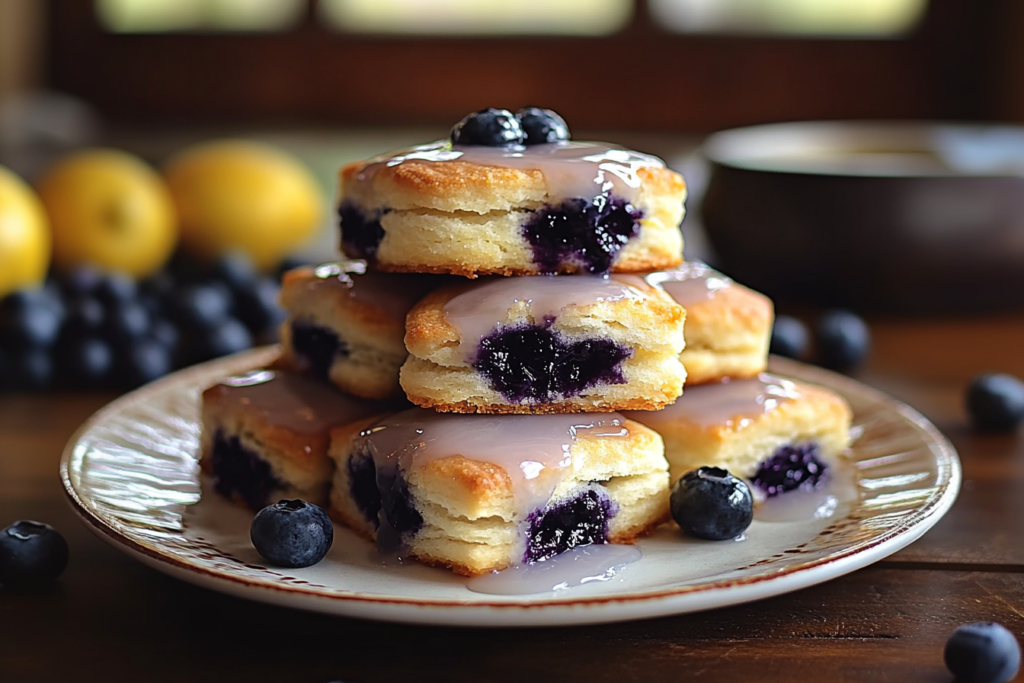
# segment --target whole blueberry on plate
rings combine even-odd
[[[451,135],[451,141],[455,144],[467,146],[482,146],[499,147],[524,144],[525,134],[522,126],[518,118],[508,110],[502,109],[488,108],[468,115],[452,128]]]
[[[564,119],[552,110],[535,107],[526,107],[515,114],[519,119],[525,135],[525,145],[532,145],[568,141],[570,137],[569,129]]]
[[[1024,382],[1009,374],[980,374],[969,385],[966,398],[967,408],[973,425],[979,430],[994,431],[1008,431],[1017,427],[1024,418]]]
[[[49,525],[33,521],[21,520],[0,531],[0,584],[15,588],[40,586],[54,581],[66,568],[69,556],[68,546],[62,535]]]
[[[809,344],[809,334],[806,326],[799,319],[784,315],[780,315],[775,318],[770,341],[770,353],[777,355],[795,359],[800,359],[806,355]]]
[[[696,537],[709,540],[726,540],[736,538],[748,528],[753,518],[753,498],[749,488],[745,482],[730,474],[727,470],[715,467],[702,467],[687,473],[676,482],[671,491],[670,505],[672,517],[684,532]]]
[[[958,683],[1004,683],[1012,679],[1019,669],[1021,656],[1019,644],[1012,633],[1000,624],[992,622],[981,622],[961,626],[956,629],[947,642],[944,653],[944,657],[947,668],[954,674]]]
[[[870,348],[871,338],[869,328],[864,320],[852,312],[843,310],[835,310],[824,313],[819,319],[816,326],[818,353],[818,363],[822,366],[833,370],[844,371],[853,370],[862,363]]]
[[[325,557],[333,542],[333,525],[326,513],[319,507],[301,500],[283,500],[264,508],[257,513],[252,522],[250,532],[252,543],[261,556],[273,565],[295,568],[307,567],[317,563]]]

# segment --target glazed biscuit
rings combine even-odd
[[[412,403],[448,412],[527,413],[602,412],[625,409],[655,410],[678,398],[686,375],[677,357],[683,345],[683,309],[662,291],[636,276],[615,274],[608,276],[587,275],[495,278],[446,286],[427,296],[409,312],[405,342],[410,355],[401,371],[401,384]]]
[[[280,329],[283,362],[291,368],[329,381],[345,392],[368,399],[382,399],[401,394],[398,382],[399,368],[408,356],[404,346],[405,316],[414,303],[444,279],[433,276],[366,274],[364,261],[345,261],[314,267],[305,267],[290,271],[283,276],[280,303],[288,315]]]
[[[414,409],[367,424],[359,435],[351,428],[333,432],[330,454],[336,465],[331,497],[331,516],[387,549],[432,565],[445,566],[462,575],[476,575],[510,566],[543,560],[578,546],[606,543],[630,543],[666,519],[668,511],[668,469],[659,435],[619,414],[468,416]]]
[[[225,378],[202,394],[200,466],[213,480],[216,491],[256,511],[282,498],[297,498],[326,507],[333,465],[327,455],[331,429],[386,411],[391,404],[353,398],[311,378],[281,370],[257,370],[247,374]]]
[[[774,316],[772,302],[768,297],[742,286],[702,263],[685,263],[676,269],[647,274],[647,282],[660,286],[686,309],[685,339],[686,345],[680,357],[687,373],[687,385],[719,381],[725,378],[750,378],[765,370]]]
[[[842,398],[822,388],[800,384],[763,373],[755,378],[688,387],[684,396],[664,411],[626,413],[630,417],[657,431],[664,439],[673,482],[688,471],[704,466],[717,466],[748,480],[756,498],[769,498],[794,489],[816,485],[840,461],[850,441],[851,409]]]
[[[567,142],[509,148],[454,146],[445,140],[346,165],[340,172],[340,217],[342,250],[351,257],[364,258],[383,271],[450,273],[473,278],[483,274],[530,275],[541,273],[567,273],[642,272],[675,266],[682,262],[681,222],[687,186],[680,175],[666,168],[661,159],[601,143]]]

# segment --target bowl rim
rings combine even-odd
[[[749,171],[809,176],[873,178],[1005,178],[1024,179],[1024,126],[992,123],[967,123],[918,120],[838,120],[834,121],[800,121],[765,124],[728,129],[711,134],[701,145],[700,152],[712,165]],[[844,166],[836,161],[842,157],[848,160]],[[849,163],[850,159],[867,163]]]

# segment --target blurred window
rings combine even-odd
[[[820,36],[896,36],[906,33],[922,19],[929,0],[648,0],[651,14],[656,21],[675,31],[685,33],[805,35]]]
[[[323,0],[319,0],[320,15],[330,27],[346,31],[370,33],[405,34],[521,34],[604,35],[614,33],[626,26],[633,16],[634,0]]]
[[[96,6],[101,23],[108,30],[115,33],[214,32],[267,32],[287,30],[298,24],[303,16],[307,4],[306,0],[98,0]]]

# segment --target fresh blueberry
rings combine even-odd
[[[220,257],[213,267],[212,274],[215,279],[225,284],[236,294],[246,290],[252,286],[258,275],[252,260],[244,252],[232,251]]]
[[[124,350],[118,357],[117,379],[126,386],[133,387],[148,383],[169,373],[173,367],[171,351],[164,345],[158,341],[147,339],[139,339]]]
[[[256,280],[246,289],[240,292],[236,298],[236,305],[238,316],[254,335],[262,334],[274,328],[282,322],[285,315],[278,303],[280,287],[274,280],[267,278],[261,278]]]
[[[26,292],[17,292],[5,298],[0,313],[0,341],[10,348],[48,348],[54,344],[60,331],[62,321],[59,313],[50,306],[47,297],[40,291],[35,291],[30,295]]]
[[[252,336],[246,327],[239,320],[232,318],[226,318],[213,328],[199,332],[193,338],[193,360],[197,362],[232,354],[252,348],[253,342]]]
[[[108,320],[107,337],[114,345],[127,346],[146,334],[151,328],[151,317],[149,311],[139,300],[116,303],[109,307],[107,313]]]
[[[188,286],[177,291],[171,299],[171,314],[181,328],[189,330],[208,330],[216,328],[230,315],[232,304],[230,293],[225,287],[210,284]]]
[[[524,144],[525,134],[519,119],[508,110],[502,109],[489,108],[468,115],[455,125],[451,132],[452,143],[467,146],[483,146],[498,147]]]
[[[853,370],[862,363],[870,348],[871,338],[869,329],[864,320],[852,312],[840,310],[824,313],[818,320],[816,329],[817,337],[818,361],[821,366],[840,371]]]
[[[722,468],[702,467],[686,474],[676,482],[671,492],[670,504],[672,517],[684,532],[696,537],[709,540],[726,540],[736,538],[748,528],[753,518],[753,499],[748,485]]]
[[[1015,429],[1024,419],[1024,382],[1009,374],[983,374],[976,377],[969,385],[966,398],[967,407],[972,423],[976,429],[988,431],[1009,431]]]
[[[0,531],[0,583],[9,588],[24,588],[41,586],[53,582],[64,570],[68,564],[69,552],[67,543],[61,534],[49,525],[33,521],[16,521],[15,523]]]
[[[990,622],[981,622],[961,626],[954,631],[945,646],[944,657],[947,668],[955,675],[957,683],[1004,683],[1012,679],[1017,674],[1020,664],[1021,654],[1019,645],[1013,634],[1001,624]]]
[[[779,315],[775,319],[772,331],[770,345],[770,353],[777,355],[795,359],[803,358],[806,354],[809,344],[809,333],[804,323],[797,319],[789,316]]]
[[[100,333],[106,321],[106,313],[101,303],[94,298],[84,297],[71,300],[68,305],[68,310],[62,330],[62,335],[66,337],[73,337],[93,333]]]
[[[318,506],[299,500],[283,500],[264,508],[257,513],[252,522],[250,532],[251,541],[259,554],[272,564],[283,567],[301,568],[316,564],[324,558],[333,543],[333,525],[326,513]]]
[[[61,279],[62,286],[67,295],[72,296],[90,296],[94,294],[100,283],[103,277],[101,273],[93,268],[88,266],[79,266],[69,273],[65,274]]]
[[[108,379],[114,364],[114,355],[110,346],[103,339],[89,335],[65,340],[58,348],[58,367],[64,380],[75,386],[86,388],[95,387]]]
[[[52,356],[49,350],[36,347],[31,347],[14,354],[10,361],[11,365],[9,375],[12,388],[22,391],[37,391],[49,388],[54,378],[54,365]]]
[[[138,294],[138,286],[134,279],[119,273],[111,273],[103,276],[100,280],[95,290],[96,297],[107,307],[135,300]]]
[[[525,134],[524,145],[532,145],[568,141],[570,137],[568,127],[564,119],[552,110],[533,107],[523,109],[516,113]]]

